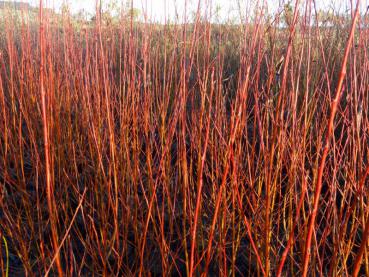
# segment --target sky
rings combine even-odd
[[[146,12],[147,15],[151,20],[163,22],[165,18],[174,18],[176,11],[181,18],[183,14],[185,0],[133,0],[134,7],[139,10],[142,16]],[[211,3],[213,13],[218,9],[218,18],[222,20],[232,19],[239,17],[239,7],[244,13],[251,4],[256,2],[256,0],[201,0],[203,8],[206,6],[206,3]],[[95,6],[96,0],[42,0],[50,7],[60,10],[61,5],[64,3],[68,4],[72,13],[76,13],[82,9],[89,14],[93,14],[95,10]],[[338,8],[342,11],[346,10],[349,6],[348,4],[351,0],[316,0],[318,8],[325,9],[332,7]],[[267,0],[269,11],[273,13],[278,10],[278,7],[283,6],[283,3],[291,2],[295,2],[295,0]],[[195,11],[199,0],[187,0],[189,10]],[[102,0],[103,4],[107,5],[113,1],[120,3],[130,2],[130,0]],[[33,5],[38,5],[39,0],[15,0],[17,1],[29,2]],[[369,5],[369,0],[361,0],[363,10]],[[300,0],[300,2],[304,2],[304,0]],[[261,2],[264,0],[258,0]]]

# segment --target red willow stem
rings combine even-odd
[[[339,236],[340,240],[342,238],[345,228],[344,226],[346,225],[357,204],[359,200],[362,193],[363,193],[363,189],[365,182],[366,179],[369,174],[369,166],[368,164],[365,171],[363,174],[362,178],[360,179],[358,187],[356,193],[356,197],[354,197],[354,201],[353,202],[350,206],[345,216],[341,225]]]
[[[321,192],[322,187],[323,175],[326,160],[329,152],[330,142],[333,135],[334,123],[335,116],[338,108],[339,101],[343,91],[343,83],[346,73],[346,67],[350,50],[352,45],[356,23],[358,19],[359,13],[359,8],[360,0],[357,1],[355,14],[353,19],[349,37],[346,45],[344,57],[341,69],[337,87],[334,100],[332,102],[330,115],[328,123],[328,128],[325,139],[321,161],[319,166],[318,173],[317,182],[314,195],[314,203],[307,234],[305,246],[305,250],[303,262],[303,272],[302,276],[306,277],[308,273],[308,269],[311,251],[311,246],[312,236],[315,229],[315,221],[317,213],[319,206],[319,200]]]
[[[360,246],[359,251],[355,259],[353,272],[352,275],[353,277],[357,277],[361,266],[362,258],[363,255],[368,242],[369,234],[369,217],[368,215],[367,219],[364,232],[362,241]]]
[[[369,217],[368,215],[365,227],[362,241],[359,250],[355,259],[353,271],[352,276],[354,277],[358,276],[358,274],[360,269],[362,258],[363,255],[368,241],[369,235]],[[360,182],[359,189],[360,193],[362,193],[364,183],[366,178],[369,173],[369,165],[368,165],[363,177],[362,178]],[[357,199],[361,196],[359,195],[354,199]]]
[[[39,33],[40,39],[40,83],[41,95],[42,107],[43,127],[44,145],[45,157],[46,179],[46,187],[47,201],[49,212],[51,228],[53,246],[55,251],[56,251],[55,256],[56,264],[59,276],[64,276],[63,272],[60,259],[59,251],[57,251],[58,247],[58,236],[56,222],[54,215],[54,201],[53,188],[50,159],[49,146],[49,137],[48,122],[46,97],[46,93],[44,85],[44,73],[45,75],[44,63],[45,48],[43,16],[43,2],[44,1],[40,0],[40,9],[39,13],[40,27]]]
[[[203,183],[203,171],[205,164],[207,150],[209,139],[210,130],[211,116],[211,110],[213,94],[214,90],[213,86],[214,82],[214,68],[211,75],[211,92],[209,100],[209,112],[207,124],[206,129],[206,135],[203,152],[201,158],[201,164],[199,169],[199,173],[197,181],[197,195],[193,226],[191,242],[190,263],[189,272],[189,276],[193,276],[194,266],[194,256],[196,240],[197,226],[199,213],[201,206],[201,199]]]
[[[284,264],[286,260],[289,250],[293,244],[294,242],[294,232],[297,224],[300,217],[300,213],[302,206],[303,205],[306,192],[307,185],[306,182],[306,178],[304,178],[303,183],[301,195],[301,197],[298,204],[297,211],[297,212],[294,223],[290,232],[289,237],[286,248],[285,249],[282,255],[279,266],[278,265],[277,276],[278,277],[282,276],[282,272]]]
[[[60,245],[59,245],[48,269],[45,274],[45,277],[47,277],[48,276],[53,264],[59,255],[60,250],[68,236],[69,235],[74,222],[79,211],[82,206],[86,192],[87,192],[87,188],[85,188],[78,205],[75,211],[68,228],[67,229],[63,238],[61,241]]]
[[[285,94],[287,83],[287,77],[290,58],[291,58],[293,41],[295,33],[298,16],[298,10],[299,0],[295,0],[295,5],[293,19],[292,23],[290,27],[289,37],[287,49],[285,55],[285,62],[283,66],[283,71],[282,82],[277,102],[276,113],[277,117],[280,113],[280,117],[277,118],[277,122],[273,131],[271,152],[269,160],[270,164],[270,169],[267,175],[266,188],[265,219],[264,229],[265,237],[264,256],[265,254],[265,267],[266,275],[269,276],[270,268],[270,223],[271,195],[271,185],[272,171],[273,165],[276,149],[275,145],[278,140],[278,133],[281,129],[280,126],[280,122],[283,118],[283,112],[281,112],[283,103],[282,99]]]
[[[231,126],[231,132],[227,147],[225,166],[219,190],[217,194],[213,218],[211,224],[209,238],[206,253],[205,269],[204,274],[205,275],[207,274],[207,270],[210,262],[211,256],[211,251],[215,228],[216,227],[217,219],[223,192],[225,188],[230,165],[231,154],[233,146],[235,142],[237,131],[239,131],[241,115],[242,115],[242,111],[245,105],[246,100],[250,74],[250,66],[248,66],[246,71],[246,75],[244,83],[240,92],[240,102],[238,107],[237,112],[234,116]],[[248,232],[250,240],[252,241],[252,245],[254,248],[255,254],[261,270],[263,275],[266,276],[264,268],[261,262],[260,256],[251,236],[251,232]],[[248,230],[251,229],[247,225]]]

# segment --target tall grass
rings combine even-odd
[[[118,21],[110,21],[100,14],[98,3],[95,21],[78,21],[68,14],[56,15],[46,10],[31,18],[31,12],[6,13],[0,24],[0,266],[3,275],[95,275],[268,276],[349,276],[369,275],[368,233],[369,116],[369,72],[367,14],[359,14],[355,1],[351,2],[352,10],[341,16],[332,16],[335,25],[318,25],[315,20],[319,15],[314,1],[295,1],[291,14],[285,10],[270,16],[261,3],[243,24],[211,23],[211,9],[202,10],[200,4],[192,22],[162,24],[133,20],[132,13],[122,13]]]

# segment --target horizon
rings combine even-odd
[[[178,20],[182,21],[184,16],[184,10],[185,0],[133,0],[133,7],[138,11],[142,18],[146,17],[148,21],[159,22]],[[206,10],[211,7],[211,21],[225,22],[230,21],[237,21],[241,18],[253,8],[253,0],[200,0],[201,4],[202,10]],[[62,7],[66,4],[69,7],[71,14],[76,14],[81,13],[88,17],[95,15],[97,0],[81,0],[77,1],[65,0],[45,0],[43,5],[60,13]],[[340,13],[345,13],[350,11],[350,0],[342,0],[338,1],[331,0],[322,2],[316,0],[317,9],[325,11],[334,11]],[[286,4],[291,4],[293,7],[294,1],[278,0],[265,0],[267,7],[268,14],[275,14]],[[124,6],[129,7],[131,0],[102,0],[103,10],[113,9],[118,10]],[[198,0],[187,0],[187,19],[197,10]],[[4,0],[4,2],[22,2],[29,3],[31,6],[38,7],[40,0]],[[369,0],[365,0],[361,2],[361,12],[365,11],[369,4]],[[300,1],[299,5],[303,5],[304,1]]]

